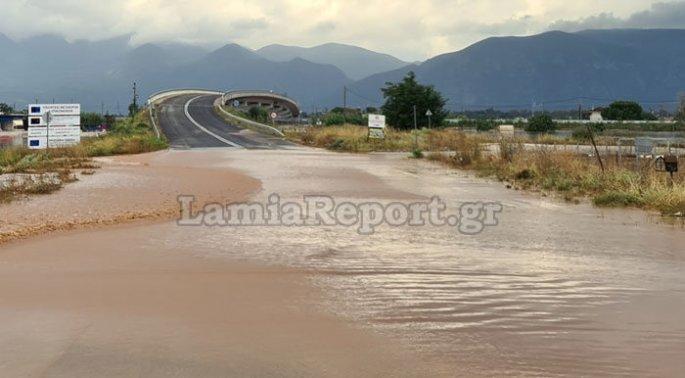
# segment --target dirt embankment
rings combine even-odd
[[[195,196],[199,204],[213,201],[224,202],[244,199],[260,187],[260,182],[241,173],[223,168],[212,168],[213,152],[200,155],[185,151],[163,151],[149,154],[95,159],[101,166],[93,176],[81,176],[80,181],[68,185],[57,193],[31,197],[0,206],[0,244],[25,237],[52,232],[137,221],[162,221],[173,219],[179,212],[177,197],[182,194]]]

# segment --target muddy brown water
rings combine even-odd
[[[372,236],[361,236],[351,227],[180,227],[172,223],[136,227],[133,249],[175,252],[214,261],[235,261],[305,269],[311,282],[325,293],[325,301],[317,304],[322,310],[389,337],[418,352],[429,370],[432,365],[439,373],[473,376],[679,376],[685,368],[685,230],[680,226],[667,224],[641,211],[596,209],[586,204],[570,205],[551,198],[504,189],[504,185],[392,153],[360,156],[296,149],[285,151],[193,151],[201,161],[215,169],[224,167],[238,170],[261,181],[262,191],[253,195],[253,200],[264,200],[271,192],[296,201],[306,194],[327,194],[340,201],[405,201],[440,196],[453,208],[466,201],[498,201],[505,207],[498,226],[474,236],[461,235],[453,227],[382,227]],[[88,233],[71,236],[73,242],[90,237]]]

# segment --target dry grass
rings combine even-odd
[[[443,129],[411,131],[400,131],[390,128],[385,128],[386,139],[368,139],[368,127],[347,124],[342,126],[309,127],[302,129],[286,131],[286,137],[291,140],[305,145],[339,151],[361,153],[374,151],[397,152],[412,152],[416,150],[427,151],[442,151],[449,150],[457,138],[461,138],[463,134],[455,129]],[[486,142],[488,138],[475,135],[471,138]]]
[[[621,164],[611,159],[604,161],[606,170],[602,172],[595,158],[576,154],[566,153],[543,147],[530,151],[524,151],[516,142],[500,141],[499,155],[484,154],[480,148],[481,144],[467,136],[462,136],[452,147],[452,153],[436,153],[429,155],[429,159],[441,162],[457,168],[474,170],[481,176],[495,177],[500,180],[509,182],[516,188],[561,194],[567,200],[574,201],[581,197],[590,197],[595,205],[607,207],[619,207],[628,206],[656,210],[665,215],[685,215],[685,180],[682,174],[676,176],[673,182],[667,174],[655,171],[651,166],[642,167],[639,171],[634,170],[633,162],[625,161]]]
[[[656,172],[648,165],[636,172],[633,162],[625,158],[622,165],[613,159],[605,161],[606,171],[602,172],[595,158],[576,154],[555,151],[553,145],[566,144],[567,140],[556,137],[549,137],[500,139],[493,134],[468,134],[454,129],[422,130],[417,133],[387,129],[385,140],[367,139],[367,127],[344,125],[346,126],[314,127],[287,132],[287,138],[306,145],[341,151],[360,153],[374,151],[396,151],[411,152],[415,158],[423,156],[422,151],[431,151],[427,158],[456,168],[474,170],[481,176],[492,177],[509,182],[512,187],[558,194],[571,202],[588,196],[598,206],[628,206],[656,210],[667,215],[685,214],[685,180],[681,174],[672,182],[667,174]],[[525,150],[522,143],[532,143],[543,145],[533,150]],[[486,147],[495,142],[499,148],[493,150]]]
[[[15,198],[21,196],[51,193],[60,189],[63,185],[77,180],[72,170],[82,170],[82,175],[92,175],[99,166],[92,161],[90,157],[144,153],[167,148],[167,142],[156,137],[150,125],[147,112],[141,112],[136,117],[119,122],[107,135],[99,138],[86,139],[76,146],[65,148],[55,148],[47,150],[30,150],[24,147],[16,148],[0,149],[0,179],[5,175],[22,175],[31,178],[20,182],[13,180],[5,180],[5,184],[0,184],[0,202],[8,202]]]

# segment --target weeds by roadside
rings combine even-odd
[[[568,201],[576,201],[582,197],[590,197],[596,206],[607,207],[634,207],[659,211],[664,215],[685,215],[685,180],[682,175],[677,175],[672,183],[668,175],[654,170],[652,166],[644,166],[639,171],[634,170],[632,161],[619,162],[610,158],[605,161],[606,171],[602,172],[594,157],[557,151],[544,146],[533,150],[525,150],[504,140],[500,143],[499,154],[483,154],[477,143],[465,136],[453,145],[451,153],[436,153],[429,155],[428,159],[440,162],[456,168],[473,170],[480,176],[493,177],[506,182],[515,189],[532,190],[559,194]]]
[[[455,168],[473,170],[480,176],[496,178],[509,183],[512,188],[539,191],[546,193],[556,193],[569,201],[576,201],[580,198],[590,197],[595,205],[606,207],[634,207],[656,210],[665,215],[685,215],[685,181],[683,174],[677,175],[672,183],[667,173],[655,172],[652,166],[645,166],[638,170],[634,169],[634,160],[605,159],[606,171],[602,172],[595,157],[555,150],[554,146],[573,143],[572,139],[549,136],[540,136],[533,140],[517,138],[503,139],[492,135],[470,134],[454,129],[422,130],[415,132],[387,129],[384,140],[368,139],[366,127],[347,125],[326,127],[311,127],[303,130],[286,132],[286,136],[291,140],[306,145],[340,151],[359,153],[377,151],[428,152],[427,159],[440,162]],[[537,147],[532,147],[524,148],[524,143],[536,143]]]

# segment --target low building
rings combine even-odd
[[[27,117],[22,114],[0,114],[0,131],[8,131],[21,130],[26,129]]]
[[[601,110],[594,110],[590,113],[590,117],[589,118],[591,122],[596,123],[600,123],[604,121]]]

